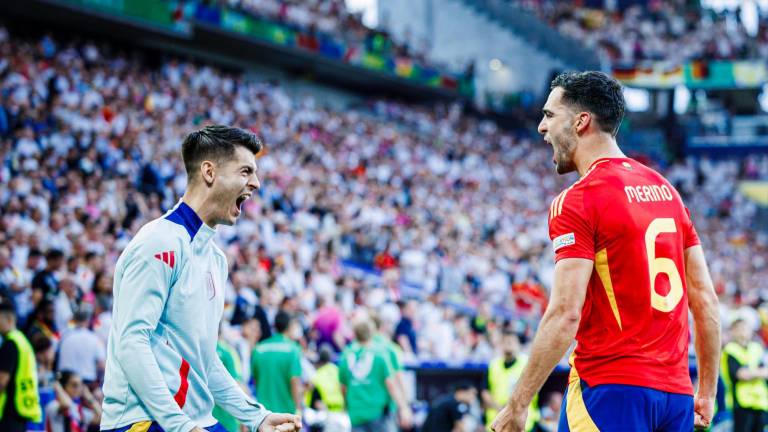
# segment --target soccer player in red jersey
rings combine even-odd
[[[625,112],[621,84],[601,72],[563,73],[553,81],[538,130],[553,148],[557,173],[563,174],[576,170],[582,177],[553,200],[549,213],[549,229],[555,254],[555,275],[550,300],[533,343],[529,361],[506,407],[500,412],[492,426],[496,432],[523,431],[527,407],[575,337],[577,344],[571,358],[571,371],[558,431],[689,431],[694,427],[708,427],[713,417],[720,346],[720,329],[716,298],[702,249],[688,212],[676,190],[659,173],[623,155],[614,138]],[[688,366],[689,309],[693,316],[695,348],[698,362],[698,390],[694,393]]]

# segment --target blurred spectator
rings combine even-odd
[[[55,320],[55,327],[60,330],[67,329],[77,307],[79,298],[78,288],[70,277],[66,274],[59,282],[59,292],[54,296]]]
[[[35,274],[34,278],[32,280],[32,289],[41,291],[43,296],[54,296],[58,294],[59,290],[59,280],[57,274],[62,268],[65,262],[63,251],[56,249],[52,249],[45,254],[46,264],[44,269]]]
[[[339,367],[339,376],[352,426],[352,432],[368,432],[391,431],[391,420],[388,408],[390,398],[396,401],[400,426],[406,429],[411,428],[412,412],[400,390],[388,360],[382,351],[372,346],[373,326],[367,317],[359,317],[353,326],[356,341],[342,352]]]
[[[68,370],[76,373],[88,387],[93,391],[100,386],[102,375],[105,367],[106,355],[106,348],[103,342],[89,327],[92,313],[84,306],[74,313],[73,322],[74,328],[65,331],[59,344],[59,351],[58,366],[60,370]]]
[[[406,354],[418,354],[417,338],[414,323],[416,312],[416,304],[412,301],[401,301],[397,304],[400,309],[401,318],[395,330],[394,338]]]
[[[317,308],[314,321],[312,325],[313,330],[317,332],[317,346],[330,345],[336,353],[340,352],[346,342],[344,339],[343,328],[343,322],[345,318],[342,310],[336,304],[331,297],[319,297],[317,303]]]
[[[319,350],[318,362],[316,370],[308,385],[309,402],[308,407],[319,412],[322,420],[320,425],[309,429],[322,431],[341,430],[344,424],[348,422],[345,412],[344,397],[339,379],[339,368],[332,362],[333,350],[327,346],[322,346]]]
[[[766,351],[762,344],[753,340],[755,334],[747,322],[741,319],[737,319],[730,325],[730,332],[732,339],[725,347],[723,351],[723,375],[728,393],[726,399],[733,410],[734,432],[744,432],[763,431],[768,422],[768,366],[765,362]]]
[[[223,338],[220,331],[220,334],[216,351],[222,363],[227,371],[236,382],[242,383],[240,376],[241,365],[240,364],[240,356],[233,346]],[[228,432],[240,432],[241,429],[240,424],[236,418],[217,405],[214,407],[213,416],[224,428]]]
[[[0,345],[0,401],[0,430],[10,432],[25,432],[27,421],[37,422],[41,421],[41,410],[39,402],[37,370],[34,351],[27,339],[16,327],[16,318],[14,305],[8,300],[3,298],[0,302],[0,336],[2,336],[2,345]]]
[[[453,386],[453,393],[440,397],[432,403],[427,417],[421,429],[422,432],[442,432],[446,431],[457,432],[469,432],[472,430],[465,427],[463,421],[464,417],[470,412],[470,407],[477,402],[477,389],[467,382],[462,382]]]
[[[540,418],[535,427],[533,432],[557,432],[563,399],[563,393],[556,391],[549,394],[544,404],[542,404],[540,412]]]
[[[101,407],[99,402],[94,398],[77,373],[64,370],[55,384],[56,398],[45,407],[46,431],[53,432],[62,432],[85,431],[98,426],[101,419]]]
[[[25,332],[26,336],[30,339],[34,339],[36,335],[40,334],[52,340],[57,344],[60,337],[55,321],[56,315],[56,311],[54,303],[46,298],[42,298],[38,303],[33,313],[30,317]]]
[[[301,357],[301,349],[299,345],[288,337],[292,322],[292,318],[287,312],[280,310],[275,317],[275,334],[257,345],[251,356],[252,375],[259,401],[268,409],[275,412],[292,413],[300,413],[302,408]]]
[[[485,418],[487,427],[489,427],[498,413],[507,402],[528,360],[528,356],[520,352],[521,347],[519,337],[516,333],[507,330],[502,333],[500,343],[501,356],[491,361],[488,366],[488,374],[487,389],[483,389],[482,396],[483,403],[486,407]],[[526,430],[531,430],[539,418],[538,397],[535,397],[528,411],[526,422]]]
[[[52,341],[48,338],[42,335],[37,335],[31,342],[34,351],[37,368],[38,383],[40,389],[47,388],[52,388],[55,379],[54,365],[56,354]]]

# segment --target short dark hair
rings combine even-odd
[[[288,328],[292,319],[289,313],[283,310],[277,312],[275,319],[275,328],[278,333],[284,333]]]
[[[61,259],[65,256],[62,250],[58,249],[51,249],[46,253],[45,257],[47,261],[55,260],[57,259]]]
[[[40,353],[47,350],[53,346],[53,343],[50,338],[41,333],[39,333],[32,337],[31,344],[35,353]]]
[[[182,156],[186,172],[189,179],[203,160],[209,160],[220,162],[233,157],[237,146],[244,147],[253,153],[258,154],[263,148],[262,142],[251,132],[238,128],[220,125],[210,125],[189,134],[184,140],[182,146]]]
[[[71,370],[64,370],[60,372],[59,371],[58,378],[59,383],[62,387],[66,387],[70,380],[78,375],[77,373]]]
[[[462,380],[452,385],[452,388],[454,392],[458,391],[462,391],[469,390],[476,387],[474,386],[472,382],[471,382],[467,380]]]
[[[601,72],[595,71],[588,71],[584,72],[567,72],[559,74],[551,83],[551,91],[558,87],[563,88],[563,102],[575,106],[594,115],[601,130],[616,135],[625,113],[625,102],[621,84],[615,79]]]
[[[12,300],[8,298],[4,297],[0,297],[0,314],[6,314],[16,316],[16,311],[15,306]]]

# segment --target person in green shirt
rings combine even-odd
[[[353,432],[379,432],[389,430],[389,420],[388,406],[390,398],[396,401],[401,428],[410,429],[412,422],[412,412],[400,390],[395,378],[393,369],[386,355],[372,343],[373,325],[368,317],[361,317],[352,325],[356,340],[342,352],[339,367],[339,377],[345,397]]]
[[[299,413],[302,407],[301,356],[301,349],[299,344],[290,339],[287,334],[291,326],[292,318],[286,311],[280,310],[275,317],[275,326],[276,334],[256,345],[253,351],[251,361],[252,376],[256,387],[258,400],[268,409],[275,412]]]
[[[405,375],[402,357],[402,350],[399,345],[392,341],[392,337],[394,330],[393,326],[389,326],[383,322],[378,314],[372,314],[371,316],[375,331],[372,340],[374,348],[380,349],[387,359],[392,367],[395,380],[399,390],[404,397],[407,394],[405,384]],[[389,413],[395,413],[397,407],[394,399],[390,398],[389,409]]]
[[[240,384],[240,360],[239,355],[233,346],[224,340],[220,333],[216,351],[225,368],[234,379]],[[216,404],[213,411],[214,418],[229,432],[240,432],[240,424],[235,417],[230,414]]]

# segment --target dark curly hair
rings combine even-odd
[[[558,75],[552,82],[550,87],[553,91],[557,87],[563,88],[563,101],[581,110],[591,112],[595,117],[600,130],[616,135],[625,113],[625,103],[621,84],[615,79],[601,72],[595,71],[585,72],[566,72]]]

